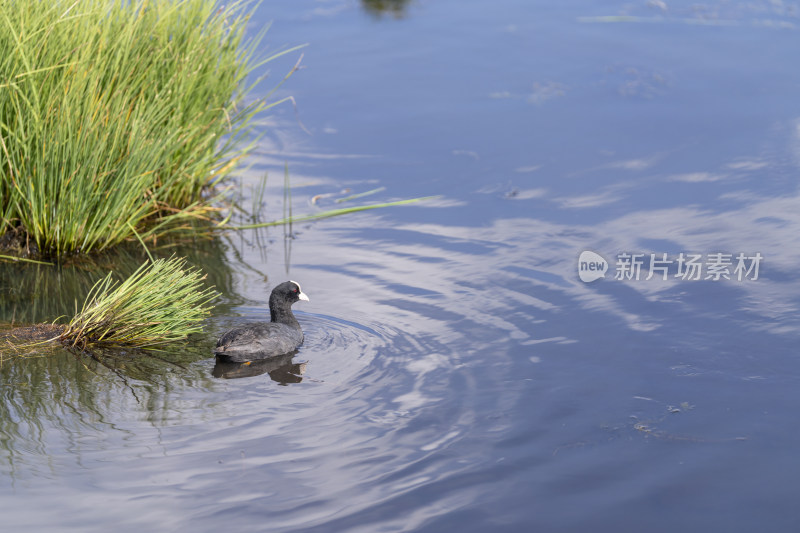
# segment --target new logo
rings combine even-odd
[[[588,283],[604,277],[608,269],[608,263],[601,255],[589,250],[581,252],[578,261],[578,273],[581,281]]]

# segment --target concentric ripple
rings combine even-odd
[[[247,377],[268,373],[274,380],[284,384],[300,382],[304,379],[320,382],[343,382],[351,379],[369,365],[381,347],[386,346],[390,339],[398,334],[384,325],[365,324],[330,315],[304,312],[295,310],[296,316],[302,327],[305,339],[303,344],[294,353],[270,358],[245,365],[216,363],[213,375],[217,377],[232,378]],[[236,321],[240,323],[263,320],[264,309],[244,308],[244,316]],[[293,374],[297,379],[288,378]]]

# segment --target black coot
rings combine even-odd
[[[295,350],[303,341],[303,334],[300,325],[292,313],[291,305],[300,300],[309,301],[308,297],[302,292],[299,284],[293,281],[287,281],[275,287],[270,295],[269,304],[271,321],[267,323],[250,324],[230,330],[222,335],[218,341],[214,352],[222,360],[237,362],[245,362],[285,354]]]

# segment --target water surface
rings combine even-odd
[[[291,169],[295,215],[355,204],[437,194],[438,200],[294,226],[232,235],[181,250],[225,293],[205,333],[180,350],[152,355],[105,354],[94,360],[59,351],[1,365],[0,508],[7,528],[68,531],[211,530],[260,531],[713,531],[792,530],[798,527],[795,407],[798,401],[798,192],[800,75],[794,66],[799,12],[794,4],[770,2],[436,2],[299,1],[261,4],[252,22],[253,33],[272,21],[265,43],[272,49],[308,42],[301,69],[280,91],[297,99],[270,117],[250,169],[239,177],[246,205],[258,204],[262,219],[281,218],[283,163]],[[294,357],[257,368],[248,376],[227,374],[209,355],[216,336],[228,326],[266,317],[268,289],[286,278],[298,280],[312,301],[295,306],[307,340]],[[2,265],[2,318],[7,322],[51,320],[70,311],[104,270],[65,268],[57,272]],[[668,279],[615,280],[615,259],[622,253],[645,253],[645,276],[651,253],[675,258],[681,253],[763,255],[758,280],[681,280],[673,264]],[[594,250],[611,263],[605,279],[585,284],[577,277],[578,256]],[[271,65],[275,81],[298,60],[296,56]],[[250,199],[265,171],[269,176],[263,201]],[[342,205],[335,200],[381,187],[383,191]],[[115,262],[133,268],[142,258],[131,250]]]

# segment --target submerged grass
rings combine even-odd
[[[321,212],[295,217],[290,215],[280,219],[268,222],[237,225],[227,224],[218,225],[218,229],[243,230],[255,229],[273,226],[286,225],[334,217],[364,211],[395,206],[408,205],[420,202],[432,200],[439,198],[439,196],[429,196],[381,203],[326,210]]]
[[[245,78],[255,68],[254,51],[258,40],[245,44],[244,33],[248,17],[243,2],[233,2],[221,8],[216,0],[64,0],[36,1],[0,2],[0,157],[0,235],[21,226],[42,255],[59,258],[67,254],[106,249],[134,236],[137,230],[143,238],[152,237],[176,223],[207,214],[212,209],[201,193],[227,175],[250,149],[243,144],[254,115],[276,104],[259,100],[244,104]],[[275,53],[269,60],[296,49]]]
[[[258,211],[265,190],[266,174],[262,179],[257,193],[258,201],[256,202],[254,196],[253,211],[250,218],[251,223],[239,224],[231,221],[233,217],[233,209],[227,217],[214,225],[214,230],[232,230],[236,231],[243,230],[259,229],[274,226],[288,226],[288,234],[292,235],[292,226],[296,223],[305,222],[340,216],[363,211],[396,206],[408,205],[440,198],[436,195],[393,201],[325,210],[305,215],[296,216],[293,214],[292,189],[288,163],[284,167],[283,200],[283,218],[265,222],[261,222]],[[365,192],[354,194],[335,200],[336,204],[362,198],[384,191],[386,187],[380,187]],[[311,204],[316,206],[316,200],[328,195],[317,195],[311,199]],[[238,207],[234,203],[232,208]]]

